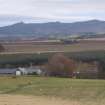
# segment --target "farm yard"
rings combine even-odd
[[[105,81],[103,80],[99,80],[77,79],[73,79],[67,78],[69,79],[63,78],[58,78],[32,77],[19,77],[15,78],[11,77],[0,77],[0,105],[36,105],[34,104],[41,105],[80,105],[104,105],[105,103]],[[19,99],[17,102],[17,98]]]

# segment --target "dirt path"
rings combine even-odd
[[[59,99],[52,98],[38,97],[34,96],[36,97],[32,96],[28,96],[16,95],[0,95],[0,105],[81,105],[79,103],[67,101],[66,99],[66,101]]]

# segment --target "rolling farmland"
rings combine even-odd
[[[97,41],[97,40],[95,41],[91,40],[93,41],[86,40],[88,41],[80,41],[77,43],[70,44],[54,43],[50,42],[52,43],[38,43],[40,44],[36,43],[32,42],[33,43],[29,42],[31,43],[27,42],[23,43],[14,43],[16,42],[12,43],[4,43],[3,45],[5,48],[5,52],[2,53],[39,53],[54,52],[73,52],[88,51],[94,51],[101,50],[105,50],[105,43],[104,39],[103,41]]]

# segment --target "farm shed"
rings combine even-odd
[[[15,75],[17,69],[15,68],[16,69],[4,68],[0,68],[0,75]]]

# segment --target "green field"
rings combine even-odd
[[[60,98],[67,99],[74,101],[91,102],[104,102],[105,104],[105,81],[103,80],[84,80],[78,79],[54,78],[36,77],[20,77],[16,78],[10,77],[0,77],[0,94],[13,94],[28,95],[41,96],[52,97],[56,97]],[[102,105],[104,105],[103,103]]]

